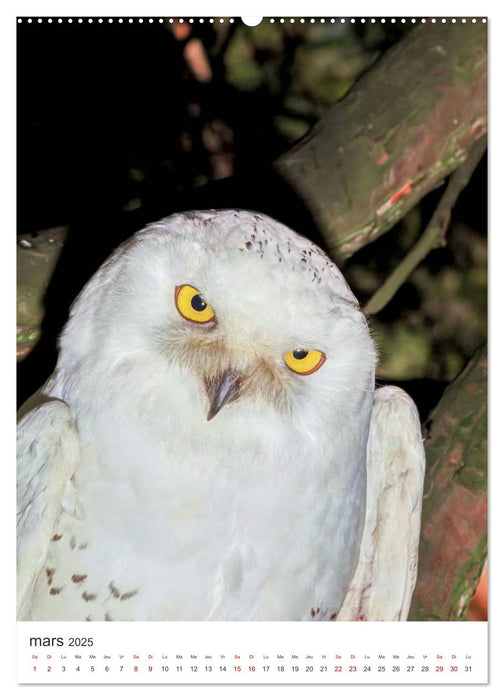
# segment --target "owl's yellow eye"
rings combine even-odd
[[[181,285],[175,287],[175,301],[177,309],[184,318],[197,323],[207,323],[215,320],[215,314],[212,308],[203,298],[198,290],[189,285]]]
[[[284,360],[288,368],[299,374],[306,375],[314,373],[322,366],[326,359],[325,353],[317,350],[309,350],[297,349],[289,351],[284,354]]]

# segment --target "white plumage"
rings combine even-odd
[[[400,389],[374,391],[375,352],[364,317],[338,268],[316,246],[264,215],[235,210],[181,213],[151,225],[121,246],[90,280],[74,304],[61,339],[57,368],[43,389],[45,402],[23,415],[18,430],[18,617],[37,620],[280,620],[405,618],[414,585],[424,461],[417,413],[411,401]],[[388,525],[376,533],[376,511]],[[368,484],[366,531],[362,539],[366,509],[366,480]]]

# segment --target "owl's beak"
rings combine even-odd
[[[206,421],[210,421],[220,410],[223,406],[234,401],[240,397],[240,384],[243,378],[238,373],[232,370],[226,370],[223,374],[211,379],[205,380],[205,387],[210,403]]]

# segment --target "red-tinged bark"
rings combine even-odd
[[[486,24],[431,23],[419,26],[387,52],[357,81],[345,98],[328,110],[308,135],[276,161],[275,167],[301,197],[315,219],[334,258],[344,259],[385,232],[464,161],[473,143],[486,133],[487,95]]]
[[[414,620],[457,620],[466,619],[467,608],[477,587],[487,556],[487,498],[486,493],[487,471],[487,355],[486,347],[477,352],[460,375],[447,389],[427,422],[425,444],[427,464],[424,493],[418,577],[409,619]]]

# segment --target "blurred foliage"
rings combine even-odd
[[[275,127],[288,142],[302,137],[329,106],[343,97],[358,76],[372,61],[378,52],[367,50],[362,41],[343,24],[318,24],[311,25],[270,23],[264,22],[259,26],[251,28],[242,25],[236,32],[225,56],[226,79],[239,90],[250,91],[265,88],[272,94],[279,96],[282,109],[275,117]]]
[[[375,23],[357,24],[264,21],[256,28],[245,27],[239,21],[222,23],[104,26],[18,25],[18,217],[20,238],[60,225],[69,225],[68,244],[83,241],[74,253],[61,256],[68,303],[114,245],[148,221],[165,216],[189,202],[195,188],[234,175],[238,177],[272,161],[311,128],[330,105],[342,98],[362,72],[412,26]],[[431,252],[391,302],[370,324],[380,350],[379,376],[388,379],[426,378],[441,382],[451,381],[486,337],[486,164],[481,165],[454,210],[446,247]],[[365,302],[405,254],[424,229],[440,194],[434,191],[395,228],[345,262],[344,273],[361,303]],[[48,261],[45,280],[37,272],[35,293],[26,289],[26,279],[20,273],[20,329],[23,339],[39,337],[32,318],[38,316],[53,265]],[[44,332],[55,335],[65,317],[61,271],[59,283],[51,284],[45,305],[63,304],[59,316]]]
[[[464,211],[457,205],[447,236],[447,246],[430,252],[426,259],[413,273],[387,307],[369,321],[380,353],[378,376],[388,380],[406,380],[422,377],[449,383],[457,376],[473,353],[487,338],[487,242],[485,234],[486,207],[480,209],[479,229],[464,219]],[[431,213],[428,201],[410,212],[395,228],[373,244],[360,251],[349,260],[344,272],[353,290],[361,301],[366,301],[385,278],[405,255],[426,225],[429,216],[422,216],[422,211]],[[478,199],[478,193],[470,190],[462,195],[465,203]],[[476,178],[484,178],[485,162],[476,174]],[[430,199],[438,198],[440,193],[435,193]]]

